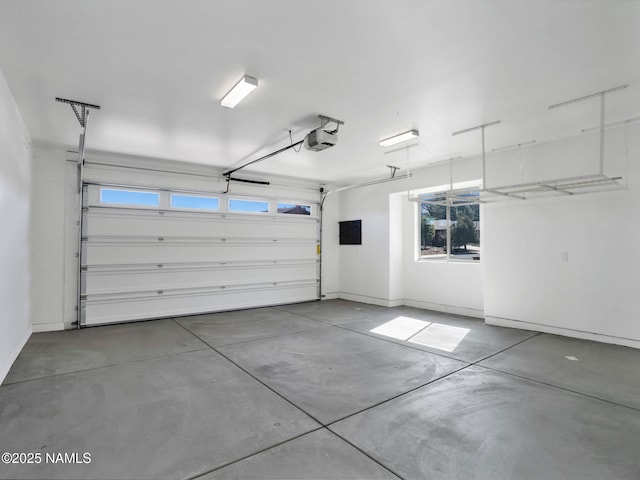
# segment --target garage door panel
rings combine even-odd
[[[277,261],[293,258],[308,258],[315,253],[316,246],[315,242],[310,244],[283,243],[265,246],[253,245],[235,246],[229,246],[222,244],[188,244],[160,245],[156,243],[124,244],[99,244],[87,243],[86,248],[87,258],[91,258],[91,265],[105,265],[135,263],[150,263],[163,264],[169,262],[205,262],[240,261],[249,259]]]
[[[246,283],[250,277],[252,283],[294,281],[308,281],[317,278],[317,262],[294,265],[264,265],[228,267],[224,265],[213,265],[207,268],[190,268],[167,265],[132,268],[117,268],[102,269],[96,267],[84,273],[87,286],[86,295],[138,291],[142,289],[195,288],[206,286],[215,286]]]
[[[90,236],[107,236],[112,235],[114,231],[126,231],[129,236],[165,236],[208,237],[254,237],[257,228],[264,237],[286,238],[315,237],[317,229],[317,220],[306,218],[291,219],[286,217],[267,217],[240,215],[206,214],[202,213],[198,214],[183,212],[140,211],[127,209],[88,209],[92,220],[88,224],[86,233]]]
[[[86,326],[307,301],[318,299],[319,266],[318,261],[318,218],[314,215],[249,212],[240,213],[221,211],[212,212],[176,210],[169,207],[171,191],[156,191],[157,206],[139,208],[126,205],[100,205],[99,185],[89,185],[83,214],[81,305],[81,325]],[[217,195],[223,210],[228,203],[225,195]],[[276,204],[271,191],[270,209]]]
[[[258,306],[275,305],[308,301],[316,299],[317,295],[317,286],[315,282],[293,286],[267,286],[232,290],[230,289],[187,294],[166,292],[159,294],[151,292],[146,295],[140,295],[129,297],[113,297],[109,299],[95,297],[84,302],[83,311],[87,324],[96,325],[136,320],[170,317],[217,311],[233,310],[247,308],[247,304]]]

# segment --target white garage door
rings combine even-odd
[[[318,204],[307,200],[227,194],[207,194],[163,189],[118,187],[101,184],[87,184],[84,188],[83,228],[81,257],[81,325],[85,326],[306,301],[318,299]]]

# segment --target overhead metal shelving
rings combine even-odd
[[[451,207],[495,202],[506,200],[523,200],[555,196],[570,196],[589,193],[626,189],[623,176],[607,176],[604,172],[605,110],[605,95],[614,92],[626,89],[627,85],[614,88],[553,105],[547,108],[554,109],[592,98],[600,98],[600,113],[599,172],[588,175],[574,176],[492,187],[487,188],[486,173],[485,128],[496,125],[501,121],[492,122],[455,132],[451,135],[457,135],[481,129],[482,139],[482,186],[471,188],[454,189],[452,178],[449,189],[440,191],[421,194],[414,197],[409,196],[411,200],[434,205],[447,206]],[[451,176],[452,177],[452,164],[450,160]]]
[[[572,177],[567,177],[558,179],[505,186],[480,190],[480,203],[488,203],[494,201],[504,200],[506,198],[524,200],[532,198],[536,198],[552,196],[567,196],[579,194],[591,193],[626,188],[626,185],[621,184],[622,177],[609,177],[605,175],[595,174]]]

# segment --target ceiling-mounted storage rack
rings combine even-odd
[[[456,207],[481,203],[479,196],[479,188],[471,189],[458,189],[439,192],[421,194],[416,197],[410,198],[412,200],[433,205]]]
[[[620,183],[623,177],[609,177],[605,175],[596,174],[572,177],[567,177],[545,181],[518,184],[496,188],[484,189],[480,189],[480,201],[484,203],[501,200],[507,198],[524,200],[532,198],[537,198],[555,195],[563,196],[597,192],[615,189],[625,188],[626,186]]]
[[[460,206],[494,202],[506,200],[523,200],[553,196],[568,196],[614,190],[627,189],[626,180],[621,176],[606,176],[604,170],[605,118],[605,95],[626,89],[627,85],[617,87],[549,106],[550,110],[594,98],[600,98],[600,112],[599,171],[595,174],[559,178],[487,188],[486,173],[485,128],[499,124],[500,120],[455,132],[451,135],[457,135],[481,129],[482,141],[482,185],[474,188],[453,189],[452,161],[450,163],[450,188],[446,190],[421,194],[413,197],[410,194],[410,200],[436,205],[447,206]]]

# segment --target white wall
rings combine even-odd
[[[628,190],[536,199],[507,201],[482,206],[481,263],[452,263],[419,260],[416,246],[419,238],[417,204],[406,201],[406,182],[400,181],[347,190],[340,193],[339,220],[363,219],[363,246],[339,246],[339,297],[382,305],[402,304],[484,318],[490,324],[529,329],[640,347],[640,284],[637,279],[640,262],[640,225],[636,208],[640,203],[640,126],[636,123],[606,131],[604,173],[610,176],[622,175],[629,184]],[[487,154],[487,187],[493,187],[599,173],[599,132],[592,132],[557,141]],[[410,183],[411,190],[449,183],[449,165],[441,164],[415,171]],[[481,157],[475,157],[454,162],[454,182],[482,178]],[[561,252],[566,252],[569,261],[561,262]]]
[[[614,175],[623,172],[627,160],[630,170],[628,190],[575,196],[511,202],[485,206],[484,213],[485,312],[487,323],[511,326],[640,347],[640,284],[637,279],[640,262],[640,223],[637,218],[640,201],[640,125],[636,124],[606,132],[605,172]],[[592,172],[598,170],[598,140],[591,135],[547,145],[539,150],[531,149],[532,158],[537,160],[539,175],[553,169],[553,165],[542,168],[548,160],[568,172],[568,166],[589,164]],[[561,261],[561,252],[566,252],[568,261]],[[549,154],[550,150],[555,153],[551,161]]]
[[[32,276],[31,287],[31,316],[34,332],[42,331],[59,330],[64,329],[65,268],[65,242],[66,224],[65,220],[66,190],[65,151],[35,148],[34,152],[32,190],[31,198],[32,204],[31,235],[32,239],[31,254]]]
[[[0,241],[0,383],[4,380],[13,362],[31,334],[31,324],[29,314],[29,263],[30,233],[29,229],[30,207],[31,159],[30,138],[4,77],[0,71],[0,221],[3,227]]]
[[[340,221],[362,219],[362,246],[346,245],[339,246],[339,297],[347,299],[386,306],[406,305],[479,317],[483,317],[484,292],[483,287],[483,263],[447,262],[432,260],[419,260],[418,249],[418,221],[417,204],[408,200],[407,188],[412,190],[450,184],[450,169],[448,164],[441,164],[414,172],[409,182],[401,180],[346,190],[340,193]],[[455,182],[477,179],[481,176],[481,166],[474,160],[457,162],[454,169]]]
[[[322,256],[321,279],[321,294],[323,299],[333,299],[338,298],[339,280],[339,261],[340,261],[338,244],[339,240],[339,229],[338,225],[339,211],[339,195],[333,194],[329,194],[326,198],[323,205],[322,222]]]
[[[403,241],[405,226],[404,207],[408,203],[406,195],[397,193],[389,195],[389,251],[388,260],[389,282],[389,297],[391,307],[403,304],[404,290],[404,276],[403,261],[405,250],[405,245]]]
[[[484,317],[484,272],[485,264],[482,249],[480,263],[468,262],[449,262],[437,260],[420,260],[418,249],[420,237],[419,229],[418,202],[408,202],[405,194],[404,211],[404,247],[403,266],[404,288],[404,304],[420,308],[482,318]],[[477,180],[482,177],[481,163],[479,158],[456,160],[452,166],[446,162],[414,172],[410,185],[412,190],[450,184],[453,178],[453,183]],[[481,250],[484,246],[485,240],[481,230]],[[480,218],[484,221],[482,209]]]
[[[463,315],[484,318],[484,259],[481,254],[481,262],[477,263],[465,262],[450,262],[435,260],[418,260],[419,255],[416,247],[419,241],[418,214],[418,203],[412,202],[407,202],[405,197],[404,221],[405,227],[405,253],[403,259],[404,287],[404,304],[415,307],[458,314]],[[481,231],[481,248],[485,241]]]
[[[390,221],[389,192],[382,186],[370,186],[340,192],[339,221],[362,220],[362,245],[339,245],[339,298],[387,306],[394,304],[401,299],[391,297],[390,272]]]

